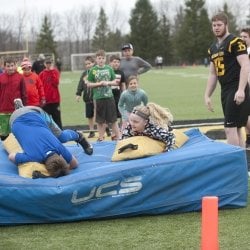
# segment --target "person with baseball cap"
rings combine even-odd
[[[39,77],[36,73],[31,71],[32,67],[32,65],[28,58],[24,58],[21,64],[21,66],[23,73],[26,88],[27,96],[27,100],[26,104],[32,106],[38,106],[42,107],[46,104],[44,89],[43,85]]]
[[[152,66],[147,62],[141,58],[137,56],[133,56],[134,50],[134,48],[132,44],[131,43],[127,43],[122,46],[122,50],[123,56],[121,59],[120,64],[120,70],[122,70],[124,72],[125,76],[125,80],[127,83],[127,80],[131,75],[138,76],[138,75],[146,72],[152,68]]]

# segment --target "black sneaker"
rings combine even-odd
[[[89,132],[88,138],[94,138],[95,136],[95,132],[94,131],[90,131],[90,134]]]
[[[106,133],[109,138],[111,135],[110,129],[107,127],[106,128]]]
[[[82,133],[78,132],[77,132],[79,136],[79,138],[76,142],[81,145],[83,149],[86,154],[91,155],[93,154],[93,148],[92,146],[86,139],[83,135]]]

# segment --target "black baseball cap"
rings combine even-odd
[[[124,44],[122,47],[122,50],[128,49],[132,49],[133,51],[133,47],[131,43],[127,43],[128,44]]]

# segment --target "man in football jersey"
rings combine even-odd
[[[227,141],[230,144],[245,147],[245,145],[241,131],[241,127],[245,127],[248,116],[248,100],[249,94],[248,79],[248,75],[250,71],[250,65],[247,53],[247,49],[246,45],[242,39],[229,33],[228,28],[228,18],[226,14],[221,12],[212,17],[212,30],[216,38],[216,40],[210,47],[208,51],[210,62],[210,66],[208,79],[204,97],[206,105],[209,111],[214,112],[211,97],[216,87],[218,79],[221,86],[221,102],[224,115],[224,125]]]
[[[243,28],[240,33],[240,38],[241,36],[242,40],[244,40],[247,46],[247,50],[249,58],[250,60],[250,28]],[[246,147],[249,148],[250,146],[250,101],[249,104],[249,111],[248,120],[245,128],[246,136]],[[248,81],[250,84],[250,74],[249,77]]]

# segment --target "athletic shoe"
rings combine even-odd
[[[92,138],[95,137],[95,132],[94,131],[90,131],[90,134],[89,132],[88,138]]]
[[[250,145],[249,141],[246,141],[245,146],[247,150],[250,150]]]
[[[76,142],[81,145],[83,149],[86,154],[91,155],[93,154],[93,148],[92,146],[86,139],[83,135],[82,133],[78,132],[77,132],[79,136],[78,140]]]
[[[110,129],[107,127],[106,128],[106,133],[109,138],[111,135]]]
[[[14,103],[15,109],[18,109],[24,107],[24,106],[21,99],[20,98],[16,98],[15,100],[14,98]]]
[[[117,135],[112,135],[111,138],[112,141],[117,141],[119,139],[115,136]]]

